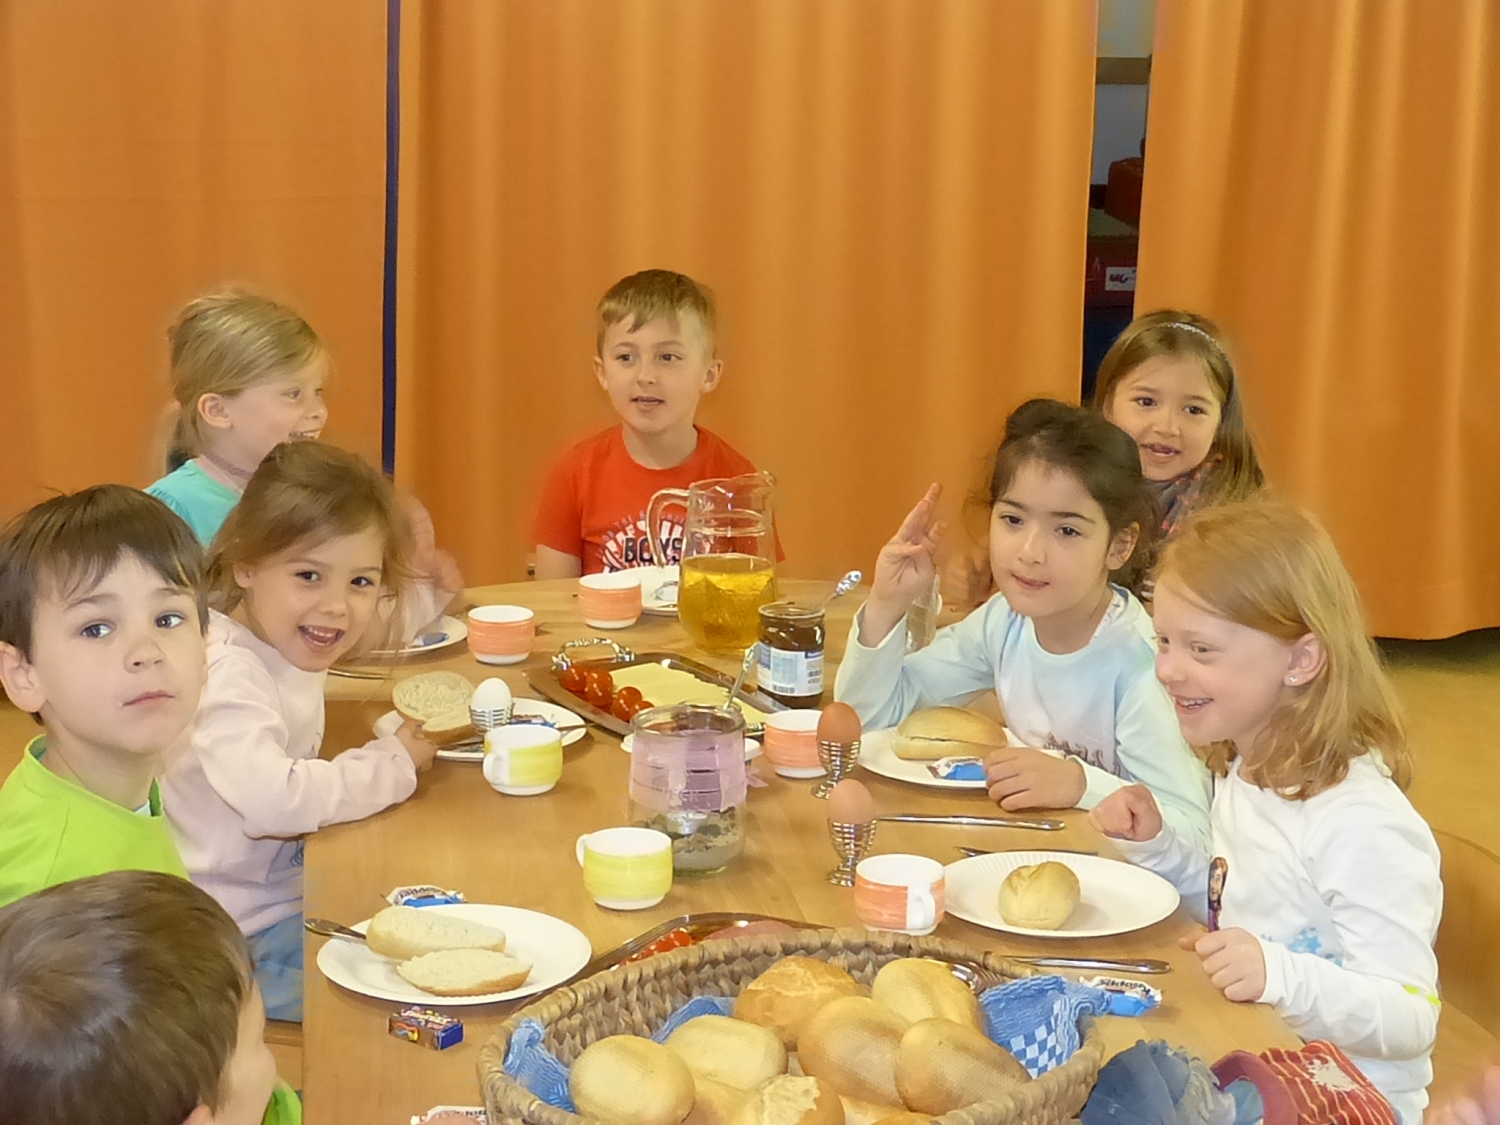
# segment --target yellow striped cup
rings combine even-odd
[[[673,884],[672,839],[661,831],[639,827],[618,827],[601,830],[578,837],[576,848],[577,860],[582,867],[585,888],[598,905],[609,909],[628,910],[648,908],[662,901]]]
[[[530,724],[498,727],[486,733],[483,770],[486,780],[502,794],[521,796],[541,794],[551,790],[561,778],[563,767],[561,735],[555,728]]]

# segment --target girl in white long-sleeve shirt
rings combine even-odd
[[[1220,775],[1212,807],[1213,861],[1183,844],[1148,792],[1130,786],[1097,805],[1091,818],[1131,859],[1172,879],[1211,929],[1184,939],[1228,1000],[1271,1004],[1304,1039],[1326,1039],[1342,1049],[1391,1103],[1404,1125],[1417,1125],[1426,1102],[1439,1007],[1434,942],[1442,908],[1439,853],[1429,828],[1403,795],[1411,767],[1394,695],[1365,632],[1358,594],[1328,535],[1307,516],[1285,505],[1259,501],[1220,507],[1190,516],[1164,553],[1156,584],[1157,674],[1172,696],[1185,734]]]
[[[324,686],[327,670],[364,636],[387,588],[403,575],[409,532],[387,481],[359,458],[316,442],[282,444],[262,463],[218,535],[209,565],[214,608],[208,632],[208,677],[189,739],[170,756],[162,784],[165,807],[189,875],[223,905],[251,940],[257,976],[270,1018],[300,1020],[302,1001],[302,837],[324,825],[363,818],[410,796],[435,750],[414,724],[326,761],[318,757],[324,730]]]
[[[1121,787],[1139,780],[1151,789],[1180,836],[1207,855],[1209,774],[1181,737],[1168,697],[1154,677],[1151,621],[1135,597],[1110,579],[1124,572],[1154,520],[1135,444],[1124,432],[1091,411],[1040,398],[1024,404],[1011,415],[988,482],[990,563],[999,592],[962,622],[940,631],[930,647],[907,656],[902,621],[915,596],[931,588],[934,572],[936,486],[924,497],[877,559],[872,595],[857,615],[836,684],[835,695],[855,707],[867,727],[895,725],[914,708],[947,703],[991,687],[999,695],[1008,727],[1025,745],[993,752],[986,764],[990,795],[1006,809],[1090,807]]]

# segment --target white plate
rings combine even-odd
[[[440,997],[416,988],[398,974],[395,961],[372,952],[362,943],[337,938],[329,939],[317,953],[317,966],[327,979],[347,989],[381,1000],[448,1006],[485,1004],[528,996],[562,983],[588,963],[594,953],[587,937],[574,926],[546,914],[508,906],[470,903],[422,907],[500,928],[508,936],[506,952],[533,965],[532,973],[520,987],[505,992],[463,997]],[[363,932],[368,925],[369,919],[352,927]]]
[[[656,566],[633,568],[641,577],[642,599],[642,612],[654,615],[677,616],[678,586],[674,585],[661,589],[668,582],[677,583],[681,572],[678,566]]]
[[[944,779],[936,777],[926,768],[929,762],[900,759],[895,753],[896,728],[887,728],[864,733],[858,764],[876,774],[892,779],[935,788],[987,791],[987,784],[983,779],[969,780]],[[1006,732],[1011,745],[1020,745],[1007,728]]]
[[[405,647],[399,650],[380,650],[369,653],[371,657],[393,658],[441,650],[463,642],[467,638],[468,632],[466,623],[455,617],[444,615]]]
[[[762,750],[760,742],[747,737],[744,741],[745,761],[751,761],[761,756]],[[625,736],[621,743],[621,748],[627,753],[633,753],[633,733]]]
[[[544,718],[555,724],[562,735],[562,744],[565,748],[574,744],[583,738],[587,730],[586,721],[575,713],[549,701],[517,698],[514,701],[514,714],[520,716],[532,716]],[[483,759],[483,747],[458,749],[438,749],[437,757],[444,760],[477,762]],[[377,737],[388,737],[401,725],[402,717],[398,711],[392,710],[376,721],[372,728]]]
[[[1090,938],[1122,934],[1149,926],[1169,916],[1178,907],[1179,893],[1169,882],[1147,869],[1113,859],[1067,853],[1040,851],[1011,851],[964,858],[946,866],[946,913],[993,930],[1035,937],[1060,938]],[[1080,903],[1068,921],[1059,930],[1040,930],[1008,925],[999,913],[999,892],[1004,879],[1014,868],[1049,861],[1061,862],[1072,869],[1080,880]]]

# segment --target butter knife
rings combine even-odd
[[[1032,849],[984,849],[965,846],[956,846],[956,850],[969,857],[997,854],[1003,854],[1007,851],[1026,851]],[[1046,847],[1044,851],[1093,856],[1100,854],[1095,850],[1055,847]]]
[[[875,821],[961,826],[1033,829],[1047,831],[1062,830],[1065,826],[1062,821],[1043,818],[999,817],[963,815],[911,814],[889,814],[875,816]]]
[[[1004,953],[1000,955],[1032,966],[1123,971],[1150,974],[1158,974],[1172,972],[1171,964],[1163,960],[1153,959],[1111,959],[1101,958],[1033,956],[1014,956]]]

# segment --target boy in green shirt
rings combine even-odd
[[[163,755],[193,719],[206,674],[204,634],[206,619],[202,549],[187,525],[158,500],[126,486],[104,485],[46,501],[23,514],[0,532],[0,682],[13,703],[36,716],[47,733],[33,740],[0,791],[0,906],[40,889],[76,878],[124,868],[160,871],[187,878],[162,812],[156,781]]]
[[[264,1008],[252,973],[248,943],[231,918],[211,897],[187,881],[160,872],[121,871],[80,879],[33,894],[0,910],[0,1089],[4,1092],[3,1119],[43,1125],[301,1125],[301,1106],[295,1094],[276,1078],[275,1061],[264,1041]]]

